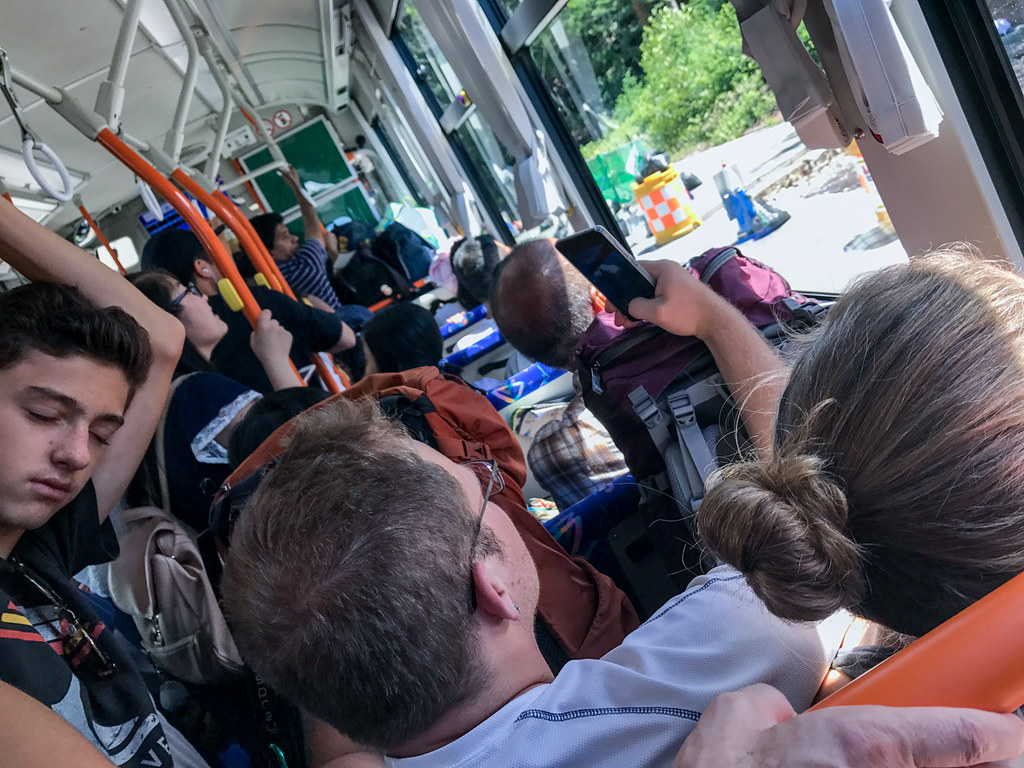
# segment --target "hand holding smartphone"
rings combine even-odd
[[[624,247],[619,244],[604,228],[597,226],[568,236],[557,241],[556,248],[571,263],[624,315],[631,320],[636,320],[626,311],[633,298],[653,298],[655,294],[655,280]]]

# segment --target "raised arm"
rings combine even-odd
[[[257,325],[250,336],[250,346],[262,366],[275,390],[298,386],[302,383],[298,381],[291,365],[289,355],[293,336],[273,318],[270,309],[263,309],[258,319]]]
[[[781,359],[746,318],[723,298],[697,280],[682,266],[669,260],[641,262],[657,281],[656,294],[654,299],[634,299],[629,306],[629,313],[639,319],[648,320],[675,334],[697,336],[708,346],[731,393],[739,408],[745,426],[759,454],[764,458],[771,452],[773,423],[779,400],[788,379],[788,371]]]
[[[325,245],[325,240],[321,223],[315,207],[303,189],[297,171],[292,165],[287,170],[282,172],[282,177],[295,194],[300,211],[304,227],[304,240],[316,240]]]
[[[0,258],[8,262],[28,279],[75,286],[88,298],[99,305],[119,307],[135,318],[148,333],[153,351],[153,362],[146,380],[136,393],[125,415],[124,424],[115,434],[92,476],[96,491],[101,520],[105,519],[133,476],[148,446],[163,409],[171,377],[182,349],[184,330],[180,322],[154,305],[119,274],[106,267],[98,260],[38,224],[5,201],[0,201]]]

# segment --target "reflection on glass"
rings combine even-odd
[[[404,15],[399,19],[398,30],[409,49],[416,63],[415,77],[427,85],[442,107],[452,102],[461,89],[460,83],[434,39],[423,22],[413,2],[406,2]]]
[[[993,22],[999,35],[1011,64],[1018,83],[1024,88],[1024,0],[985,0],[993,19]]]
[[[473,114],[454,132],[466,151],[473,166],[478,170],[485,188],[482,192],[492,198],[501,211],[504,221],[514,235],[518,235],[521,227],[518,223],[520,218],[516,202],[514,183],[514,158],[498,140],[496,136],[477,115]]]
[[[423,154],[418,143],[409,132],[403,120],[388,101],[381,103],[380,114],[381,118],[380,123],[393,145],[400,146],[413,166],[418,176],[426,182],[429,194],[434,195],[438,194],[439,185],[429,163]]]
[[[521,4],[523,0],[499,0],[499,4],[505,11],[507,16],[511,17],[514,12]]]

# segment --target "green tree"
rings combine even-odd
[[[693,0],[677,9],[664,8],[653,13],[641,44],[641,64],[644,74],[642,98],[636,99],[636,116],[652,143],[673,153],[705,144],[717,144],[734,138],[775,111],[775,101],[756,64],[742,53],[740,33],[733,5],[712,0]]]
[[[616,103],[622,91],[624,78],[631,76],[637,81],[643,74],[638,53],[646,24],[652,11],[665,5],[663,0],[570,0],[563,16],[567,30],[581,39],[595,74],[602,100],[609,108]]]

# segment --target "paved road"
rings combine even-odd
[[[790,213],[791,220],[767,237],[740,245],[743,252],[776,268],[799,290],[839,292],[856,276],[907,259],[899,240],[874,249],[844,251],[844,247],[857,237],[874,229],[877,223],[875,210],[881,201],[858,186],[841,192],[822,192],[811,182],[792,189],[784,189],[768,201]],[[713,178],[725,163],[736,167],[747,189],[756,193],[800,164],[809,155],[790,126],[784,123],[743,136],[726,144],[688,156],[674,165],[698,175],[704,183],[694,191],[693,209],[703,220],[703,225],[691,233],[660,248],[655,248],[652,238],[634,243],[634,252],[643,254],[642,258],[667,258],[681,262],[711,247],[729,244],[735,241],[739,229],[723,210]],[[839,157],[832,164],[851,163],[846,157]],[[839,165],[827,169],[835,173],[843,170]],[[819,178],[830,176],[827,170]]]

